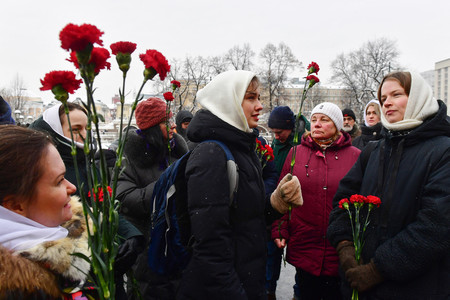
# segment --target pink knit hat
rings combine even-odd
[[[138,104],[136,109],[135,114],[136,123],[140,130],[144,130],[154,126],[162,122],[166,121],[167,117],[166,107],[166,103],[161,98],[151,97],[143,101]],[[169,117],[170,119],[172,116],[172,112],[170,112]]]

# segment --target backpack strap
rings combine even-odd
[[[211,142],[215,143],[221,147],[225,153],[227,161],[227,173],[229,181],[230,206],[233,204],[234,199],[237,192],[239,179],[238,168],[233,155],[232,154],[229,148],[223,142],[216,140],[206,140],[201,143],[207,142]]]

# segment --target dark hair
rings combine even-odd
[[[8,196],[17,196],[24,201],[30,201],[35,193],[37,183],[43,172],[42,160],[48,150],[48,145],[53,145],[52,139],[43,132],[13,125],[0,125],[0,197],[0,204],[3,204],[4,199]]]
[[[87,112],[85,108],[80,105],[76,103],[71,102],[67,102],[67,107],[68,105],[69,112],[76,110],[78,110],[83,111],[87,116]],[[59,113],[59,116],[61,124],[62,124],[63,119],[62,118],[65,114],[64,105],[60,105],[58,113]]]
[[[411,81],[412,81],[410,72],[406,72],[396,71],[397,72],[392,72],[386,75],[385,75],[380,84],[378,90],[377,95],[381,105],[383,105],[381,97],[381,89],[385,81],[390,80],[396,80],[405,91],[405,92],[408,97],[410,92],[411,86]]]
[[[160,128],[159,124],[151,127],[143,130],[140,130],[141,134],[140,134],[145,140],[149,148],[149,153],[150,151],[152,163],[158,162],[168,155],[168,147]]]

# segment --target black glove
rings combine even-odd
[[[338,245],[336,249],[337,252],[339,257],[340,264],[344,273],[351,268],[358,266],[358,264],[355,257],[355,250],[353,242],[345,240],[346,241],[341,241]]]
[[[114,266],[115,268],[115,274],[120,276],[130,269],[135,262],[139,254],[143,251],[144,247],[144,236],[134,236],[124,241],[119,247]]]
[[[382,276],[377,269],[372,259],[371,262],[367,264],[358,266],[350,269],[345,272],[345,276],[349,282],[351,287],[358,290],[359,292],[363,292],[368,290],[380,283],[384,280]]]

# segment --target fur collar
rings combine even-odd
[[[34,247],[17,253],[30,260],[41,263],[54,272],[72,280],[83,281],[85,280],[90,269],[90,264],[82,258],[72,255],[74,253],[81,253],[90,258],[90,252],[88,246],[88,236],[85,217],[84,216],[82,205],[78,197],[72,196],[71,205],[73,214],[72,219],[61,225],[69,231],[68,237],[55,241],[45,242]]]

